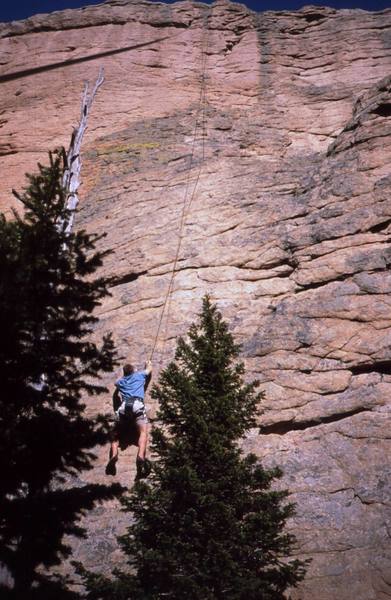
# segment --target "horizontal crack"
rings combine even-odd
[[[296,292],[299,293],[319,288],[324,287],[332,283],[337,282],[345,281],[353,278],[358,272],[350,272],[352,273],[347,273],[331,278],[327,280],[305,284],[301,284],[294,280],[301,288]],[[369,274],[388,271],[388,264],[386,267],[382,267],[376,268],[370,270],[366,270],[365,273]]]
[[[363,412],[369,412],[372,410],[362,407],[342,413],[336,414],[325,417],[320,417],[317,419],[299,422],[287,421],[283,421],[268,425],[259,427],[259,433],[263,435],[271,435],[269,434],[283,435],[290,432],[290,431],[303,430],[321,425],[339,421]]]
[[[383,103],[379,105],[376,108],[371,111],[374,114],[376,114],[383,117],[390,117],[391,115],[391,103]]]
[[[297,282],[301,289],[300,288],[299,292],[311,290],[320,288],[325,286],[331,283],[342,281],[344,281],[350,278],[355,274],[353,273],[346,273],[328,280],[326,281],[315,282],[306,284],[300,284]]]
[[[367,231],[373,233],[378,233],[386,229],[391,223],[391,219],[387,219],[387,220],[381,222],[369,228]]]
[[[141,271],[143,272],[135,273],[129,273],[118,277],[114,277],[112,278],[110,283],[110,287],[115,287],[124,284],[132,282],[136,280],[141,276],[145,275],[149,272],[147,271]]]
[[[380,374],[384,374],[389,375],[391,374],[391,361],[390,359],[367,364],[361,364],[354,366],[348,366],[349,369],[353,375],[373,373],[376,372]]]
[[[145,25],[156,28],[170,28],[187,29],[191,26],[192,21],[185,23],[177,21],[159,21],[155,22],[151,21],[144,21],[140,20],[139,23]]]

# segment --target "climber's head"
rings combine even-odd
[[[126,376],[131,375],[134,371],[134,366],[129,363],[128,363],[123,366],[123,370],[124,376]]]

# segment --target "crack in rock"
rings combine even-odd
[[[361,407],[347,412],[334,414],[324,417],[319,417],[318,419],[299,422],[287,421],[282,421],[274,423],[270,425],[262,426],[258,429],[261,435],[283,435],[292,431],[302,431],[313,427],[317,427],[324,424],[334,423],[339,421],[364,412],[371,412],[371,410],[365,407]]]

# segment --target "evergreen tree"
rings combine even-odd
[[[44,574],[48,567],[59,563],[70,551],[63,539],[64,534],[84,534],[78,523],[81,515],[97,501],[119,493],[118,486],[84,485],[79,481],[72,488],[71,483],[80,472],[92,468],[93,447],[106,441],[107,423],[87,418],[81,398],[88,394],[98,394],[106,389],[97,381],[101,372],[111,371],[116,363],[115,350],[110,336],[104,338],[100,346],[87,340],[97,319],[91,314],[108,292],[106,278],[93,278],[94,271],[101,266],[105,253],[94,251],[99,237],[82,231],[66,234],[65,227],[71,215],[66,206],[67,195],[62,186],[65,152],[50,154],[50,166],[39,165],[38,175],[28,175],[28,186],[22,195],[14,193],[24,207],[24,216],[15,213],[11,221],[0,215],[0,425],[1,429],[0,444],[1,467],[0,488],[0,563],[5,566],[14,581],[14,590],[2,589],[2,597],[24,600],[31,598],[77,597],[65,591],[61,580],[56,583]]]
[[[153,449],[157,457],[150,480],[136,484],[130,497],[124,501],[126,510],[133,512],[134,521],[120,541],[130,566],[128,574],[118,571],[114,581],[81,570],[87,584],[90,599],[132,599],[154,600],[160,598],[195,600],[281,600],[287,587],[294,586],[305,576],[305,562],[290,559],[296,538],[284,531],[286,521],[293,513],[293,505],[286,502],[287,491],[273,491],[270,484],[282,474],[279,469],[264,470],[254,454],[244,456],[239,446],[240,439],[247,430],[256,425],[257,406],[263,395],[256,392],[258,382],[243,383],[244,368],[242,363],[235,363],[239,349],[215,305],[206,296],[199,322],[190,327],[188,341],[179,340],[174,361],[162,373],[151,394],[160,404],[158,417],[162,425],[153,429]]]

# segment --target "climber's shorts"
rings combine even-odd
[[[117,412],[118,417],[119,421],[125,422],[130,419],[139,425],[147,425],[149,421],[147,415],[145,405],[143,399],[138,397],[123,397],[123,401]]]
[[[132,411],[133,415],[132,415],[136,423],[140,425],[147,425],[149,421],[147,415],[145,405],[143,400],[138,398],[134,400],[132,407]]]
[[[114,424],[109,434],[109,438],[111,442],[123,440],[127,440],[130,436],[133,440],[133,436],[139,437],[138,436],[137,426],[143,426],[148,425],[149,421],[147,415],[143,399],[136,398],[134,402],[128,405],[125,410],[119,410],[125,408],[123,405],[113,414],[115,415]]]

